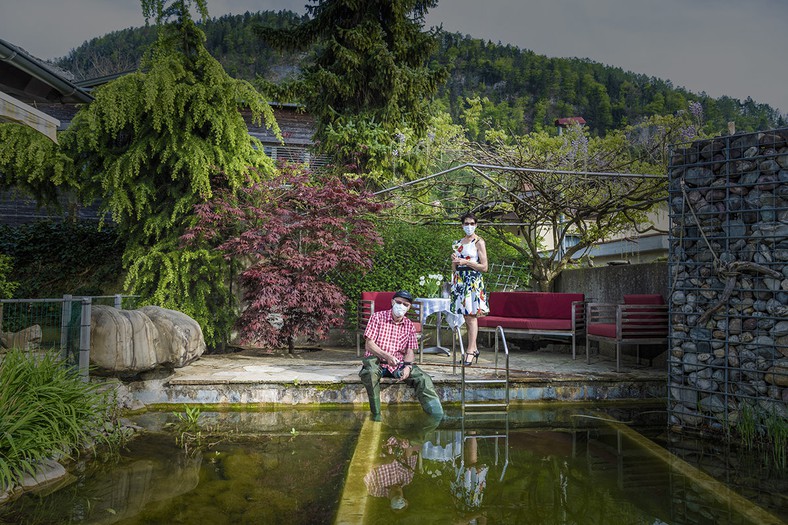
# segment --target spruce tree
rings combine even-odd
[[[305,105],[306,110],[317,118],[316,142],[322,151],[334,156],[338,163],[352,164],[360,172],[365,171],[368,163],[376,161],[376,143],[383,141],[385,149],[395,143],[397,133],[409,129],[422,138],[429,124],[431,98],[447,76],[446,69],[434,67],[427,63],[438,45],[434,33],[423,31],[424,17],[429,9],[437,5],[437,0],[311,0],[315,5],[306,6],[310,19],[291,28],[257,27],[257,34],[275,48],[288,51],[311,51],[311,55],[300,77],[294,82],[279,86],[267,85],[268,92],[279,99],[292,98]]]

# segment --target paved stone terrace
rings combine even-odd
[[[269,355],[249,350],[231,354],[205,356],[167,377],[149,378],[130,385],[134,399],[146,405],[171,404],[282,404],[289,405],[316,404],[367,405],[366,392],[358,377],[360,361],[354,348],[324,347],[318,350],[298,350],[295,355]],[[510,398],[512,402],[624,400],[665,398],[667,381],[664,366],[649,366],[625,360],[620,373],[615,372],[615,362],[611,357],[593,355],[590,364],[586,364],[584,350],[578,349],[578,358],[573,360],[570,353],[549,346],[537,351],[513,350],[510,355]],[[433,377],[439,395],[446,404],[459,403],[461,396],[461,369],[459,365],[453,370],[451,357],[426,353],[420,366]],[[381,391],[382,403],[416,403],[412,389],[392,380],[384,380]],[[483,350],[478,363],[466,370],[469,378],[495,378],[495,358],[493,350]],[[476,401],[500,399],[503,395],[500,387],[477,385],[466,397]],[[499,356],[500,373],[503,368],[503,354]]]

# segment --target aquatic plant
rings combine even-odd
[[[178,421],[175,425],[178,433],[176,437],[176,444],[184,449],[187,453],[196,451],[200,449],[203,443],[203,434],[202,429],[199,424],[199,418],[201,414],[201,410],[199,406],[192,406],[184,405],[184,412],[172,412]]]
[[[199,429],[198,421],[201,413],[200,407],[196,406],[191,407],[187,405],[184,405],[184,413],[180,413],[174,412],[173,413],[179,420],[183,425],[187,427],[191,430]]]
[[[766,435],[771,449],[771,455],[776,467],[780,470],[785,470],[788,463],[788,421],[776,412],[778,410],[772,410],[766,418],[764,422],[766,431]]]
[[[748,403],[743,403],[740,408],[739,417],[737,425],[737,429],[742,442],[746,448],[751,450],[755,444],[755,440],[758,430],[757,416],[753,408]]]
[[[113,403],[109,394],[101,391],[101,384],[84,382],[76,371],[65,365],[57,354],[50,352],[34,355],[15,348],[6,353],[0,365],[0,457],[0,490],[11,487],[26,474],[34,473],[39,461],[58,455],[69,457],[96,440],[108,445],[119,445],[123,435],[116,432],[119,427],[114,422]]]

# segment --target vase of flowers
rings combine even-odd
[[[429,274],[425,276],[420,276],[419,281],[420,286],[424,292],[425,297],[432,298],[441,296],[441,290],[444,279],[442,274]]]

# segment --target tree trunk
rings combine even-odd
[[[545,277],[541,278],[536,278],[535,276],[534,283],[534,287],[535,291],[548,292],[552,291],[553,279]]]
[[[532,286],[535,291],[548,292],[552,292],[554,282],[559,273],[550,268],[546,267],[546,265],[534,265],[532,268]]]
[[[294,355],[294,337],[290,336],[289,336],[287,340],[288,340],[288,352],[290,355]]]

